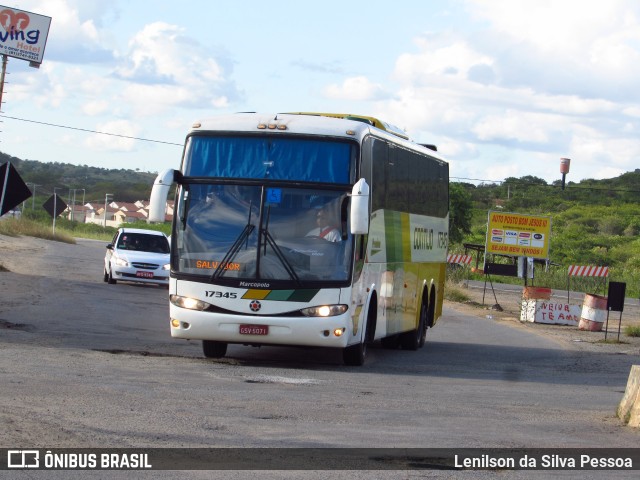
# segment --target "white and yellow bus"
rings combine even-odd
[[[363,365],[368,345],[379,339],[384,347],[416,350],[424,345],[427,331],[441,316],[448,240],[448,164],[432,149],[416,144],[390,126],[368,116],[302,113],[269,115],[241,113],[196,122],[187,136],[180,170],[164,170],[155,181],[151,196],[150,221],[164,221],[167,195],[173,184],[177,184],[171,248],[170,317],[171,337],[202,340],[204,356],[216,359],[225,355],[229,344],[342,348],[346,365]]]

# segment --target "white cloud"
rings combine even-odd
[[[115,70],[116,75],[126,83],[122,96],[123,102],[131,106],[135,115],[155,115],[177,106],[188,108],[224,108],[240,95],[234,84],[230,79],[231,63],[222,56],[213,59],[210,52],[193,39],[186,37],[183,28],[161,22],[157,22],[146,26],[133,37],[129,44],[129,51],[122,58],[122,62]]]
[[[611,0],[604,2],[586,2],[582,0],[564,0],[559,2],[554,0],[511,0],[502,2],[493,0],[468,0],[467,4],[470,10],[482,19],[490,22],[492,29],[509,37],[512,41],[532,44],[538,49],[557,55],[558,51],[580,53],[596,39],[608,36],[625,26],[625,19],[629,14],[629,1]]]
[[[640,76],[640,6],[626,2],[560,2],[541,0],[520,0],[505,2],[475,0],[465,3],[485,24],[486,31],[469,33],[453,31],[424,34],[416,40],[416,51],[398,55],[393,78],[399,84],[393,100],[377,103],[379,113],[393,123],[403,123],[413,138],[432,143],[445,138],[438,149],[451,160],[452,171],[461,168],[485,178],[532,175],[555,180],[559,156],[575,157],[572,171],[583,178],[610,173],[603,164],[620,172],[635,168],[640,151],[640,141],[636,133],[640,128],[640,93],[635,82]]]
[[[113,14],[114,6],[109,2],[97,0],[24,0],[16,7],[47,16],[52,18],[45,54],[45,61],[61,61],[71,63],[82,63],[86,61],[106,61],[112,58],[113,45],[110,40],[111,34],[98,27],[103,18]]]
[[[487,141],[505,139],[511,139],[523,142],[543,143],[549,141],[549,129],[554,127],[558,119],[548,115],[510,110],[500,114],[493,114],[481,118],[472,129],[480,141]]]
[[[112,135],[96,134],[91,135],[84,143],[89,148],[96,151],[133,151],[136,145],[136,141],[132,138],[125,137],[137,137],[140,133],[140,128],[130,121],[126,120],[116,120],[96,125],[95,131],[107,133]]]
[[[419,84],[430,85],[439,85],[455,79],[466,79],[470,70],[481,66],[490,69],[493,63],[492,58],[477,51],[469,45],[467,41],[452,34],[444,35],[438,35],[428,34],[415,40],[420,51],[419,55],[411,54],[400,55],[396,63],[395,75],[399,81],[411,81]]]
[[[103,113],[107,111],[109,107],[109,103],[105,100],[94,100],[96,101],[91,101],[84,104],[82,108],[83,113],[90,116],[95,116]]]
[[[358,76],[345,79],[341,85],[335,84],[329,85],[323,90],[326,97],[332,99],[356,101],[377,100],[383,99],[388,97],[382,86],[372,82],[364,76]]]

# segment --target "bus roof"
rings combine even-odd
[[[211,117],[196,121],[192,126],[191,133],[200,132],[241,132],[248,133],[269,131],[274,132],[287,132],[295,134],[313,134],[337,137],[362,139],[375,128],[393,137],[408,147],[421,149],[430,147],[413,142],[398,128],[372,117],[350,114],[298,112],[270,114],[251,112],[238,113]],[[430,156],[443,160],[436,151],[431,151]]]
[[[400,128],[386,122],[384,122],[374,117],[355,114],[328,113],[306,112],[288,112],[291,114],[316,116],[331,117],[357,121],[366,123],[382,130],[384,130],[401,138],[408,140],[409,136]]]

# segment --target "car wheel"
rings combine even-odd
[[[107,272],[106,267],[103,271],[103,280],[105,283],[108,282],[109,278],[109,276]]]
[[[108,280],[107,280],[109,284],[116,284],[117,282],[117,280],[113,278],[112,272],[110,268],[108,275]]]
[[[203,353],[206,358],[220,358],[226,356],[227,347],[228,343],[215,341],[202,340]]]

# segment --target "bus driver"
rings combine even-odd
[[[326,206],[317,211],[316,220],[317,227],[308,232],[306,236],[309,237],[318,237],[331,242],[337,242],[341,241],[341,235],[339,230],[336,226],[336,223],[329,211],[329,210]]]

